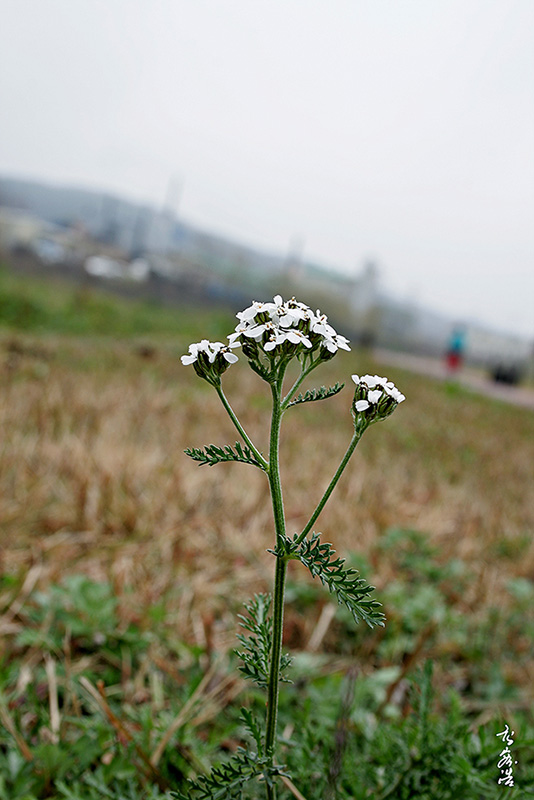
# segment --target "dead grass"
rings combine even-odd
[[[111,578],[120,594],[125,618],[138,619],[139,609],[163,599],[180,636],[215,649],[233,642],[236,606],[255,591],[270,586],[273,559],[265,550],[272,545],[271,511],[265,477],[257,470],[238,464],[199,468],[182,454],[184,447],[235,442],[235,433],[214,392],[178,361],[186,343],[154,339],[148,348],[129,341],[17,338],[18,347],[5,337],[0,342],[0,503],[2,572],[23,578],[30,570],[41,588],[71,572],[83,572],[95,579]],[[369,430],[317,526],[339,550],[364,552],[377,572],[372,578],[380,588],[395,575],[377,547],[384,532],[393,526],[423,531],[442,548],[445,559],[457,557],[467,561],[473,577],[470,591],[458,601],[467,609],[486,608],[505,596],[504,585],[511,576],[534,577],[534,414],[393,369],[389,374],[409,398],[390,420]],[[351,435],[350,386],[330,401],[289,410],[281,442],[288,531],[301,529],[336,467]],[[227,373],[226,391],[250,435],[260,447],[267,448],[268,389],[242,362]],[[374,367],[365,356],[353,353],[332,361],[316,379],[325,384]],[[1,598],[4,608],[14,599],[8,594]]]

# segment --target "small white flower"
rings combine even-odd
[[[385,384],[384,389],[386,393],[390,396],[398,403],[402,402],[406,399],[404,394],[399,391],[393,382],[390,381]]]
[[[333,335],[325,335],[322,345],[330,352],[335,353],[339,348],[350,352],[349,341],[346,337],[339,334],[334,333]]]
[[[286,332],[283,332],[284,339],[294,344],[303,344],[308,348],[312,347],[312,344],[308,337],[301,331],[297,329],[291,329]]]
[[[283,343],[286,339],[285,335],[282,331],[277,331],[272,333],[267,341],[263,346],[265,351],[270,351],[279,345]]]
[[[316,314],[312,315],[312,319],[310,321],[310,331],[327,337],[337,337],[337,333],[333,327],[328,323],[327,316],[321,313],[319,309],[317,309]]]
[[[199,353],[204,352],[209,355],[210,351],[210,342],[205,339],[198,343],[194,343],[189,346],[189,354],[181,356],[181,360],[183,365],[189,365],[195,362],[198,358]]]
[[[284,313],[279,318],[279,324],[283,327],[289,327],[299,323],[300,322],[307,319],[308,310],[295,307],[289,307],[286,303]]]
[[[234,332],[227,336],[229,340],[230,346],[232,346],[240,336],[246,333],[250,326],[243,323],[240,323],[236,328]]]
[[[387,397],[391,397],[397,404],[406,400],[405,395],[399,391],[393,382],[384,377],[368,374],[361,377],[354,373],[351,378],[360,390],[360,395],[362,392],[366,395],[369,402],[376,405]]]
[[[265,303],[253,301],[252,305],[243,311],[236,314],[237,318],[242,322],[251,321],[255,318],[258,313],[266,312],[270,313],[277,307],[272,303]]]
[[[287,328],[292,326],[297,323],[302,319],[304,319],[304,313],[298,309],[289,309],[278,318],[278,322],[280,326]]]
[[[366,400],[365,399],[361,399],[361,400],[356,401],[355,406],[356,411],[358,412],[362,412],[366,410],[370,407],[370,403]]]
[[[267,325],[262,323],[263,324],[253,326],[248,328],[244,331],[244,335],[250,338],[255,338],[253,339],[259,340],[266,329]]]
[[[287,305],[292,309],[294,309],[298,308],[305,311],[309,311],[311,310],[309,306],[307,304],[297,301],[294,296],[288,301]]]
[[[235,363],[238,359],[236,355],[231,352],[231,347],[237,346],[237,344],[226,345],[221,342],[210,342],[205,339],[200,342],[189,345],[189,353],[180,357],[183,365],[190,365],[198,361],[201,354],[207,355],[209,365],[213,364],[219,354],[230,364]]]
[[[219,352],[225,345],[221,342],[208,343],[208,348],[204,351],[207,352],[208,356],[209,363],[214,363],[216,356]]]
[[[279,294],[273,298],[274,302],[274,308],[269,312],[270,316],[274,323],[285,327],[289,327],[300,320],[300,311],[296,309],[289,309],[287,303],[284,303],[282,298]]]
[[[373,388],[377,386],[384,386],[387,382],[387,378],[376,375],[371,375],[367,374],[360,378],[360,383],[365,383],[368,388]]]
[[[238,346],[237,344],[231,345],[226,345],[220,342],[212,343],[213,357],[209,356],[209,360],[212,364],[216,356],[220,354],[231,364],[237,362],[238,360],[237,356],[231,352],[231,346]]]
[[[378,402],[382,396],[383,393],[381,389],[374,389],[376,390],[371,390],[369,391],[367,396],[370,403],[374,404],[378,403]]]
[[[393,392],[392,390],[392,395],[398,404],[402,402],[406,399],[404,394],[399,391],[399,390],[395,388]]]

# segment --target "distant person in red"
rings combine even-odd
[[[446,354],[446,364],[449,374],[454,374],[458,372],[463,363],[465,344],[465,331],[461,326],[456,326],[452,331]]]

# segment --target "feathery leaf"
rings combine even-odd
[[[198,462],[200,466],[207,465],[212,466],[218,463],[227,462],[231,461],[251,464],[263,470],[264,468],[254,455],[249,447],[236,442],[233,448],[229,445],[222,447],[217,446],[213,444],[208,445],[203,448],[189,448],[184,451],[186,455]]]
[[[339,557],[334,559],[335,551],[331,544],[321,542],[320,533],[314,533],[310,539],[306,538],[299,545],[296,534],[293,539],[286,538],[285,542],[286,554],[292,558],[299,560],[307,567],[314,578],[318,577],[331,593],[335,594],[339,603],[344,605],[348,608],[356,622],[365,621],[371,628],[376,625],[384,626],[385,618],[384,614],[380,611],[381,605],[378,601],[368,599],[375,587],[369,585],[359,575],[358,570],[345,566],[345,559]]]
[[[319,388],[308,389],[304,394],[301,393],[288,404],[289,407],[302,403],[323,400],[333,396],[340,392],[346,384],[337,382],[332,386],[328,387],[322,386]]]
[[[238,669],[248,678],[252,680],[261,688],[267,688],[269,677],[270,656],[272,645],[272,618],[270,611],[272,599],[271,595],[259,593],[249,603],[245,603],[245,608],[249,615],[238,615],[241,627],[247,631],[248,635],[238,634],[237,638],[244,650],[235,650],[242,662]],[[288,654],[282,654],[280,666],[280,681],[291,682],[282,672],[290,666],[291,660]]]
[[[284,774],[279,767],[268,765],[266,758],[260,758],[254,753],[247,752],[242,748],[238,748],[231,760],[212,769],[209,775],[199,777],[195,782],[191,781],[186,795],[181,792],[171,792],[170,797],[180,800],[241,800],[244,785],[255,778],[263,775],[266,781],[270,782],[275,775]]]

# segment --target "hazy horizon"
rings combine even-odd
[[[173,205],[186,222],[262,250],[283,254],[296,238],[303,241],[303,258],[353,274],[368,257],[377,261],[387,291],[456,318],[473,318],[498,328],[534,338],[534,81],[534,4],[527,0],[451,0],[431,4],[422,0],[407,3],[336,0],[329,4],[299,0],[248,3],[243,0],[181,2],[129,0],[80,0],[75,4],[62,0],[7,0],[0,53],[0,94],[4,117],[0,131],[0,174],[109,192],[160,207],[173,180]]]

